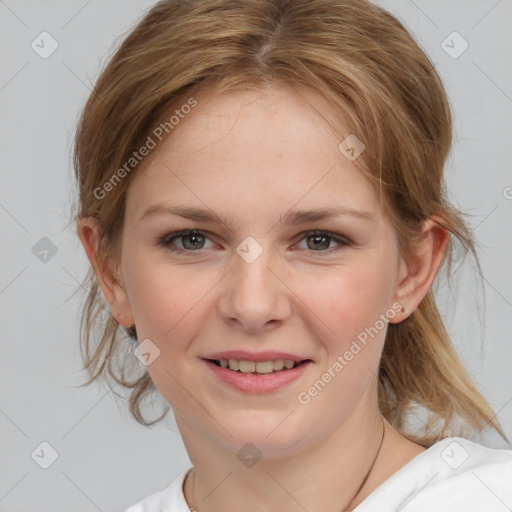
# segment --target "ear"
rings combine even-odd
[[[395,301],[401,304],[405,311],[400,312],[389,322],[399,323],[409,316],[418,306],[431,288],[444,257],[450,237],[448,230],[442,226],[442,220],[436,217],[432,217],[423,222],[422,233],[419,240],[413,249],[412,254],[408,261],[401,258],[400,265],[398,283],[395,296]]]
[[[112,314],[122,326],[129,327],[135,324],[125,287],[118,280],[109,257],[104,261],[100,261],[99,254],[100,241],[99,240],[99,231],[97,223],[95,219],[90,216],[79,221],[77,228],[77,233],[84,248],[101,288],[106,301],[110,306]]]

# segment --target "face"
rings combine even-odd
[[[127,297],[123,317],[136,323],[139,342],[148,338],[160,353],[147,368],[157,388],[173,408],[181,430],[201,432],[218,445],[236,451],[249,440],[265,452],[277,455],[305,449],[329,435],[358,407],[374,407],[377,393],[376,377],[386,329],[383,319],[396,312],[396,292],[401,266],[395,233],[388,220],[382,217],[375,187],[337,148],[340,142],[309,104],[329,115],[329,105],[314,95],[277,87],[267,90],[232,92],[211,97],[197,96],[198,105],[179,124],[149,164],[135,175],[128,191],[119,270]],[[284,384],[262,384],[260,388],[242,389],[238,372],[232,384],[225,379],[226,371],[205,360],[220,352],[243,350],[266,359],[264,351],[284,352],[305,363],[290,371],[296,376]],[[175,212],[181,208],[196,208],[219,217],[192,219]],[[303,212],[336,209],[336,215],[314,217]],[[325,385],[310,390],[320,378]],[[254,381],[270,376],[246,376]]]

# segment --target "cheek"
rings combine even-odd
[[[158,344],[165,344],[167,339],[173,337],[174,332],[183,328],[186,323],[187,317],[193,317],[195,310],[194,305],[204,293],[201,283],[187,278],[187,274],[174,265],[151,261],[141,253],[132,252],[126,261],[127,285],[131,307],[140,340],[147,338],[154,340]]]
[[[388,311],[392,287],[389,269],[386,274],[385,265],[377,258],[361,258],[360,263],[328,271],[324,275],[318,274],[301,281],[301,290],[298,294],[308,307],[304,307],[300,314],[303,320],[308,324],[306,328],[313,334],[323,354],[316,376],[317,379],[328,379],[329,384],[318,399],[314,399],[320,409],[331,400],[345,405],[332,414],[337,417],[355,405],[370,382],[378,372],[378,366],[388,324],[379,317]],[[310,384],[316,386],[315,381]]]
[[[131,261],[127,262],[127,269],[130,275],[129,288],[130,301],[140,343],[146,339],[151,340],[159,350],[159,354],[147,368],[156,386],[168,402],[179,408],[186,407],[189,396],[179,383],[186,382],[194,372],[194,364],[187,356],[187,351],[206,318],[208,311],[215,306],[207,292],[213,285],[207,275],[194,279],[194,274],[169,264],[152,262],[148,265],[148,258],[137,258],[132,256]]]
[[[325,325],[327,335],[341,343],[356,337],[361,331],[370,326],[387,310],[392,293],[392,284],[389,278],[390,273],[385,270],[379,262],[367,259],[360,264],[334,270],[329,269],[315,275],[300,279],[300,290],[298,294],[317,316]]]

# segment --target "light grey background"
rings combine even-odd
[[[144,428],[129,418],[128,408],[100,387],[78,388],[84,380],[78,343],[78,316],[81,294],[73,295],[89,266],[69,219],[72,183],[71,152],[74,129],[81,108],[106,58],[153,0],[0,1],[0,30],[2,61],[0,80],[2,183],[0,191],[0,217],[2,229],[2,256],[0,268],[1,342],[0,407],[0,512],[120,511],[149,494],[167,486],[190,462],[172,418],[164,425]],[[467,263],[450,295],[441,287],[442,311],[461,357],[496,412],[507,434],[512,440],[512,378],[509,365],[512,359],[512,273],[509,266],[512,243],[512,140],[512,0],[389,0],[380,2],[403,21],[437,65],[450,97],[455,115],[455,143],[446,170],[452,201],[471,215],[470,223],[480,243],[486,303]],[[43,60],[30,45],[45,30],[58,42],[58,50]],[[447,54],[441,43],[455,30],[470,46],[457,59]],[[51,240],[57,252],[41,262],[32,249],[44,236]],[[59,456],[47,470],[38,466],[52,454],[41,442],[48,442]],[[505,447],[496,436],[482,436],[482,445]],[[453,34],[446,42],[455,52],[462,46]]]

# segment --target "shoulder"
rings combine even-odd
[[[502,482],[507,482],[507,488],[512,491],[512,449],[498,449],[487,447],[464,438],[452,437],[443,440],[430,447],[427,452],[431,451],[432,467],[437,469],[445,481],[454,478],[473,478],[479,475],[497,483]]]
[[[154,493],[148,496],[141,501],[129,507],[125,512],[189,512],[189,508],[185,500],[182,487],[185,478],[191,467],[184,471],[165,489]]]
[[[457,437],[450,437],[437,442],[413,459],[379,487],[356,508],[354,512],[381,512],[399,509],[404,512],[480,512],[484,510],[510,510],[512,506],[512,450],[489,448],[466,439]]]

